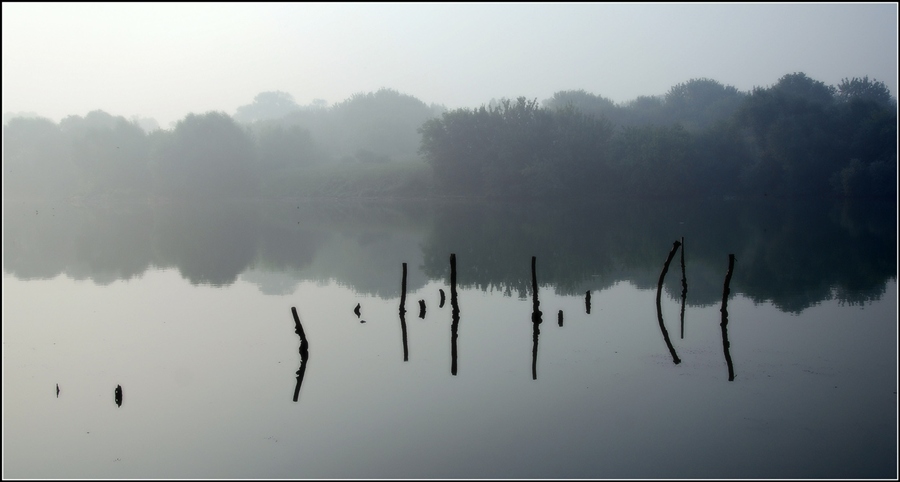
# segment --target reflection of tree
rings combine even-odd
[[[184,277],[193,283],[208,283],[214,285],[225,285],[233,283],[239,274],[249,267],[255,258],[258,241],[259,223],[258,210],[252,205],[240,203],[201,204],[183,205],[177,209],[168,209],[161,212],[157,234],[157,245],[162,258],[167,262],[175,265]]]
[[[514,292],[522,299],[526,298],[528,280],[514,262],[536,252],[542,260],[542,279],[562,294],[582,294],[586,288],[602,290],[619,281],[628,281],[643,289],[655,288],[658,271],[658,246],[670,243],[672,238],[692,238],[693,254],[688,262],[692,275],[690,305],[715,305],[721,293],[720,260],[732,251],[743,260],[742,276],[732,288],[758,302],[770,301],[783,310],[795,312],[832,297],[849,302],[877,298],[883,292],[886,280],[896,276],[896,207],[889,204],[869,204],[853,209],[833,210],[816,203],[714,203],[656,203],[599,205],[579,210],[536,206],[502,208],[457,204],[436,210],[435,227],[424,246],[425,274],[434,279],[445,275],[444,257],[447,252],[465,253],[465,268],[460,270],[460,286]],[[680,296],[682,287],[678,277],[670,277],[663,286],[672,298]]]
[[[175,267],[192,283],[230,284],[245,270],[276,271],[300,280],[335,281],[359,292],[389,298],[400,296],[395,271],[402,262],[409,261],[408,290],[415,291],[431,279],[448,279],[447,253],[458,254],[460,287],[502,291],[526,299],[530,294],[528,273],[521,269],[522,259],[541,257],[541,282],[561,294],[583,296],[586,291],[601,291],[623,280],[643,289],[656,289],[659,271],[659,248],[683,237],[691,239],[692,253],[686,261],[691,275],[690,305],[712,306],[721,299],[721,260],[732,252],[742,260],[740,277],[731,288],[757,302],[771,302],[784,311],[797,312],[829,298],[855,304],[882,297],[887,280],[896,277],[896,204],[743,203],[739,202],[597,204],[574,207],[451,203],[432,206],[290,203],[266,204],[249,202],[126,204],[121,202],[89,207],[54,202],[30,203],[20,200],[4,204],[4,270],[20,278],[48,278],[61,274],[103,283],[139,275],[150,266]],[[682,288],[677,275],[664,282],[664,290],[673,298],[679,298]]]
[[[92,279],[99,283],[107,283],[119,279],[128,279],[139,275],[156,262],[152,248],[153,212],[149,206],[138,204],[124,204],[93,210],[78,208],[63,202],[43,202],[39,203],[9,203],[5,205],[4,222],[4,269],[21,278],[50,278],[63,273],[77,279]]]

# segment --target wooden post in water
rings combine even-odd
[[[559,310],[558,313],[558,326],[562,327],[563,325],[563,310]]]
[[[419,300],[419,317],[420,319],[424,319],[426,314],[426,308],[425,301],[423,300]]]
[[[295,324],[295,331],[300,338],[300,343],[299,352],[301,360],[300,365],[296,373],[297,376],[295,388],[292,401],[297,402],[299,398],[299,394],[306,368],[306,366],[309,354],[308,349],[308,341],[301,323],[299,316],[295,307],[291,307],[291,311]]]
[[[729,260],[728,269],[724,283],[721,313],[721,325],[724,353],[729,375],[729,381],[733,381],[735,377],[734,373],[732,360],[730,354],[730,342],[728,341],[727,332],[728,317],[727,310],[727,302],[730,292],[730,282],[732,277],[735,258],[735,254],[729,254]]]
[[[586,290],[585,300],[586,314],[590,314],[591,308],[591,292],[589,289],[587,292]]]
[[[687,287],[685,264],[685,253],[684,236],[681,239],[681,249],[680,256],[682,275],[682,285],[681,308],[680,318],[681,324],[681,339],[684,339],[684,319],[686,299]]]
[[[537,376],[536,370],[537,362],[538,342],[540,331],[539,326],[542,321],[542,314],[539,308],[538,287],[536,276],[536,257],[532,255],[531,264],[532,281],[533,303],[532,321],[533,325],[533,345],[532,372],[533,380],[536,380]]]
[[[661,306],[661,293],[665,276],[669,267],[670,263],[679,247],[681,243],[676,240],[673,244],[673,246],[669,253],[659,278],[656,302],[658,318],[658,322],[665,342],[673,358],[674,364],[679,364],[681,360],[679,358],[671,342],[663,320]]]
[[[456,272],[456,257],[454,253],[450,253],[450,281],[452,317],[451,330],[451,375],[457,376],[457,347],[458,331],[460,316],[460,312],[458,304],[456,284],[457,273]]]
[[[399,312],[401,326],[404,362],[408,361],[408,348],[407,327],[405,321],[405,313],[406,311],[405,306],[407,282],[407,263],[403,262],[402,265],[402,271],[401,294]]]

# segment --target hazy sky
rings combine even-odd
[[[784,73],[801,72],[834,86],[844,77],[865,76],[883,81],[897,96],[897,4],[890,4],[435,4],[253,4],[213,3],[38,4],[2,3],[2,78],[3,112],[32,111],[52,119],[101,109],[115,115],[153,117],[164,127],[190,113],[221,110],[230,114],[264,90],[289,91],[301,105],[320,97],[333,104],[354,94],[386,87],[449,107],[476,107],[494,98],[523,96],[543,100],[559,90],[582,89],[623,103],[640,95],[662,95],[675,84],[704,76],[744,90],[774,84]]]

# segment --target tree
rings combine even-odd
[[[3,127],[4,141],[3,164],[3,178],[4,194],[16,196],[32,196],[52,198],[63,198],[76,193],[79,187],[77,171],[72,161],[69,143],[57,124],[46,118],[35,118],[17,117],[9,120],[9,124]]]
[[[666,122],[665,118],[664,101],[661,97],[655,96],[640,96],[626,103],[621,110],[621,125],[626,126],[649,124],[658,124]]]
[[[800,99],[810,102],[825,105],[829,105],[833,102],[836,91],[834,87],[807,77],[805,73],[800,72],[782,76],[779,80],[770,90],[775,93],[791,98]]]
[[[267,170],[289,169],[308,166],[318,161],[318,150],[308,130],[295,125],[286,127],[280,124],[272,122],[266,122],[256,127],[257,147],[260,169]]]
[[[177,123],[171,134],[160,149],[155,168],[158,185],[166,193],[182,196],[244,196],[258,193],[258,175],[253,140],[248,131],[223,112],[209,112],[201,115],[191,114]]]
[[[578,90],[559,91],[553,94],[552,98],[546,99],[542,102],[543,107],[552,110],[556,110],[563,109],[570,105],[580,112],[598,117],[604,117],[610,120],[615,121],[618,117],[618,106],[612,101],[604,97],[587,92],[582,89]]]
[[[695,130],[705,129],[717,121],[723,121],[730,117],[737,109],[743,99],[744,95],[732,86],[726,86],[712,79],[702,78],[690,80],[672,87],[664,97],[667,116],[671,121],[680,122],[688,129]]]
[[[251,123],[262,120],[279,119],[292,112],[300,109],[300,107],[294,100],[291,94],[281,91],[270,91],[257,94],[254,99],[253,103],[238,107],[234,117],[235,120],[242,123]]]
[[[893,101],[892,97],[889,90],[883,82],[874,80],[869,80],[868,75],[862,78],[854,77],[851,79],[844,78],[837,87],[837,96],[839,101],[846,102],[856,99],[874,102],[885,107],[890,107]]]
[[[60,122],[60,128],[70,141],[72,158],[84,182],[83,190],[87,193],[98,194],[146,194],[151,187],[149,180],[149,151],[144,131],[136,124],[120,116],[113,116],[101,110],[90,111],[84,118],[77,116],[68,116]]]

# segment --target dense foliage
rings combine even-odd
[[[709,79],[696,79],[673,87],[664,97],[641,97],[622,106],[583,91],[558,92],[541,107],[521,97],[514,103],[505,100],[497,108],[457,109],[425,123],[421,129],[423,157],[433,166],[437,187],[448,194],[586,200],[600,197],[739,196],[834,196],[843,197],[876,196],[896,197],[897,155],[897,107],[883,83],[863,78],[846,79],[836,88],[797,73],[783,76],[775,85],[744,94]]]
[[[331,195],[350,196],[409,196],[438,195],[514,199],[536,198],[579,202],[608,197],[736,196],[897,197],[897,105],[884,84],[867,77],[848,79],[833,87],[796,72],[782,77],[776,84],[745,93],[710,79],[696,79],[674,86],[662,97],[643,96],[621,105],[585,91],[561,91],[541,103],[524,98],[495,100],[485,107],[447,110],[389,89],[357,94],[330,107],[321,99],[301,107],[285,92],[263,92],[232,116],[219,112],[189,115],[164,131],[151,119],[115,117],[99,110],[57,122],[23,115],[5,120],[3,172],[5,195],[34,197],[115,196],[217,197]]]

